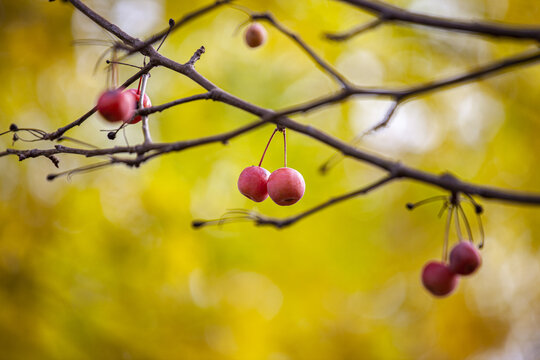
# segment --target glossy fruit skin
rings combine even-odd
[[[102,93],[97,102],[97,109],[98,111],[104,119],[110,122],[115,122],[128,121],[134,114],[136,105],[135,100],[132,94],[118,90],[109,90]]]
[[[265,28],[259,23],[255,22],[248,26],[245,32],[245,40],[247,45],[252,48],[255,48],[265,43],[267,36],[267,32]]]
[[[440,262],[430,261],[424,267],[422,273],[422,282],[425,288],[431,293],[436,296],[441,297],[449,295],[456,287],[458,283],[458,276],[453,272],[449,268],[446,264]]]
[[[125,91],[132,95],[134,99],[135,103],[135,109],[137,109],[140,98],[140,92],[136,89],[129,89]],[[146,93],[144,95],[143,104],[143,108],[151,107],[152,105],[150,99]],[[143,119],[142,118],[141,116],[136,116],[133,120],[129,121],[130,124],[134,124],[139,122]]]
[[[241,173],[238,180],[238,189],[243,195],[256,202],[261,202],[265,200],[268,196],[267,187],[267,182],[270,175],[269,171],[261,167],[257,166],[251,166],[244,169]]]
[[[451,250],[449,258],[449,266],[452,271],[458,274],[463,275],[467,275],[471,274],[476,271],[481,264],[481,256],[479,252],[473,244],[467,241],[460,242]]]
[[[268,179],[267,189],[270,197],[275,203],[281,206],[289,206],[294,204],[300,200],[303,196],[305,191],[305,182],[301,174],[297,170],[286,167],[277,169],[273,172]]]

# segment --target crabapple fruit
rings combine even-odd
[[[246,43],[249,47],[253,48],[257,47],[261,45],[266,41],[267,33],[266,29],[259,23],[255,22],[248,26],[245,32],[245,39]]]
[[[130,93],[119,90],[108,90],[101,94],[97,103],[97,109],[104,119],[110,122],[128,121],[134,114],[136,106],[135,98]]]
[[[287,167],[277,169],[273,172],[268,179],[267,189],[270,197],[275,203],[281,206],[287,206],[292,205],[299,201],[303,197],[305,190],[305,183],[303,177],[297,170]]]
[[[244,169],[241,173],[238,180],[238,189],[243,195],[256,202],[261,202],[268,197],[267,187],[267,183],[270,173],[269,171],[261,167],[257,166],[251,166]]]
[[[472,243],[467,241],[463,241],[456,244],[453,248],[450,253],[449,260],[449,266],[452,271],[458,274],[463,275],[468,275],[474,273],[481,264],[481,257],[479,252]]]
[[[453,272],[450,269],[446,264],[440,262],[430,261],[424,267],[422,273],[422,283],[427,290],[434,295],[440,297],[448,295],[455,289],[458,283],[458,276]]]
[[[137,110],[140,99],[140,92],[136,89],[129,89],[125,92],[131,93],[135,101],[135,110],[136,108]],[[142,107],[144,108],[151,107],[152,105],[150,99],[146,93],[145,92]],[[142,118],[141,116],[136,116],[133,120],[129,121],[130,124],[134,124],[139,122],[143,119]]]

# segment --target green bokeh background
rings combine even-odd
[[[426,261],[440,257],[445,222],[437,218],[437,204],[408,213],[403,204],[440,194],[435,188],[407,181],[391,184],[367,196],[337,205],[282,231],[245,223],[194,230],[189,226],[193,218],[217,218],[229,208],[244,208],[279,217],[289,216],[336,195],[358,188],[381,176],[381,171],[348,159],[324,177],[316,171],[334,151],[300,134],[289,132],[289,165],[301,171],[307,182],[306,196],[296,206],[281,208],[269,201],[255,205],[236,191],[236,178],[243,168],[257,163],[272,128],[265,127],[231,141],[227,146],[215,144],[163,156],[135,170],[117,166],[48,183],[45,176],[55,170],[48,159],[32,159],[19,163],[15,157],[0,158],[0,359],[240,359],[253,360],[342,359],[537,359],[540,355],[540,210],[485,200],[484,220],[487,235],[482,267],[476,275],[462,280],[456,293],[445,299],[433,299],[421,286],[418,275]],[[540,190],[539,150],[540,67],[530,66],[489,79],[421,97],[400,108],[391,126],[364,140],[361,147],[435,173],[448,170],[474,182],[522,190]],[[94,74],[95,63],[105,47],[72,45],[76,39],[110,39],[107,35],[64,2],[0,0],[0,129],[7,129],[10,123],[50,131],[77,118],[91,108],[107,84],[103,63]],[[237,1],[241,5],[273,12],[286,26],[301,34],[321,55],[358,84],[370,86],[401,86],[449,76],[536,45],[525,41],[495,40],[422,28],[388,25],[345,43],[331,43],[321,38],[324,31],[344,30],[371,17],[339,2],[316,0]],[[337,86],[284,36],[269,28],[269,42],[258,50],[248,49],[235,29],[247,19],[243,13],[226,6],[189,24],[169,37],[161,53],[182,63],[202,44],[208,51],[196,65],[199,72],[222,88],[257,105],[278,109],[329,93]],[[154,140],[173,141],[221,133],[255,120],[253,116],[216,102],[193,102],[150,117]],[[204,1],[89,0],[85,3],[140,38],[164,28],[168,21],[209,2]],[[540,18],[540,5],[527,0],[393,1],[414,10],[467,19],[484,19],[532,25]],[[388,103],[382,100],[359,98],[294,118],[347,140],[379,119]],[[155,105],[202,91],[190,80],[161,68],[154,70],[147,89]],[[112,146],[102,131],[109,126],[96,115],[68,135],[101,146]],[[279,137],[272,144],[264,166],[271,171],[282,165],[282,142]],[[61,170],[89,164],[95,160],[62,155]],[[141,141],[140,127],[134,125],[125,133],[131,145]],[[15,147],[39,146],[46,148],[52,144],[16,142]],[[12,147],[9,135],[0,138],[2,148]],[[121,79],[129,77],[134,69],[122,68]],[[142,58],[133,57],[131,63],[142,64]],[[114,144],[126,144],[123,135]]]

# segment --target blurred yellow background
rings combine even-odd
[[[407,181],[394,183],[363,197],[335,206],[281,231],[246,223],[192,230],[190,223],[193,218],[215,218],[232,208],[244,208],[279,217],[293,215],[335,195],[361,187],[382,175],[378,170],[349,159],[341,163],[325,177],[316,168],[333,153],[332,149],[289,131],[289,165],[303,173],[307,186],[305,197],[294,207],[278,207],[269,200],[255,205],[236,191],[236,178],[244,167],[257,163],[272,129],[269,125],[222,145],[214,144],[160,157],[135,170],[117,166],[47,183],[46,175],[55,171],[48,159],[32,159],[19,163],[16,157],[0,158],[0,359],[235,359],[258,360],[333,359],[538,359],[540,355],[540,209],[483,201],[487,236],[481,271],[461,281],[457,292],[445,299],[434,299],[420,286],[420,271],[427,260],[440,258],[445,221],[437,218],[438,205],[430,205],[408,213],[404,203],[440,194],[437,189]],[[364,140],[362,147],[434,173],[449,170],[472,182],[523,190],[540,190],[539,151],[540,67],[534,65],[478,82],[420,97],[400,107],[391,126]],[[7,129],[10,123],[50,131],[71,122],[91,108],[107,84],[104,63],[93,69],[105,46],[73,46],[74,39],[111,39],[107,34],[63,1],[0,0],[0,130]],[[339,2],[317,0],[287,1],[240,0],[236,3],[261,11],[270,10],[359,86],[404,86],[449,76],[535,45],[528,42],[490,39],[423,28],[388,25],[344,43],[331,43],[323,39],[322,32],[344,30],[371,17]],[[247,19],[246,14],[226,6],[171,34],[160,52],[182,64],[203,44],[207,51],[195,67],[207,78],[229,92],[261,106],[278,109],[331,92],[337,88],[293,43],[269,27],[269,42],[257,50],[247,48],[237,27]],[[255,120],[253,116],[216,102],[194,102],[149,117],[154,141],[172,141],[216,134]],[[167,22],[209,2],[205,1],[143,0],[87,0],[87,4],[131,34],[143,38],[167,26]],[[522,0],[417,0],[392,2],[413,10],[465,19],[484,19],[532,25],[540,19],[540,4]],[[358,98],[295,118],[346,140],[378,121],[389,103],[383,100]],[[147,91],[155,105],[202,91],[188,79],[160,68],[153,71]],[[123,135],[111,142],[101,130],[111,126],[96,115],[68,135],[102,147],[126,144]],[[282,140],[276,137],[263,164],[270,172],[282,165]],[[60,166],[65,170],[97,161],[62,155]],[[142,140],[140,128],[134,125],[125,133],[131,145]],[[35,145],[47,149],[52,143],[14,144],[17,149]],[[11,147],[10,135],[0,138],[1,148]],[[133,74],[133,69],[121,68],[121,80]],[[130,62],[141,65],[142,57],[132,57]]]

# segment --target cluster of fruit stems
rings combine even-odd
[[[480,240],[477,248],[482,249],[484,245],[485,237],[481,215],[484,209],[470,196],[461,197],[457,194],[453,194],[449,197],[445,196],[436,196],[425,199],[413,204],[409,203],[407,205],[408,210],[412,210],[420,206],[439,201],[444,201],[438,216],[440,217],[447,211],[446,221],[442,254],[442,261],[445,262],[448,260],[448,256],[449,236],[451,228],[452,219],[454,219],[456,234],[459,241],[464,240],[460,219],[462,219],[467,233],[468,239],[471,243],[474,243],[473,233],[467,216],[462,206],[463,202],[470,204],[474,209],[477,220],[478,231],[480,235]]]
[[[57,154],[76,154],[89,157],[98,156],[108,156],[108,161],[57,174],[51,174],[47,179],[53,179],[59,176],[119,163],[137,167],[144,162],[166,153],[217,142],[227,143],[230,139],[272,122],[280,128],[287,128],[302,133],[334,148],[342,154],[373,165],[387,171],[387,175],[374,183],[349,193],[331,199],[298,215],[282,219],[266,217],[252,212],[246,212],[246,217],[260,225],[288,226],[305,217],[337,203],[367,193],[396,179],[409,179],[433,185],[454,194],[472,195],[524,204],[540,204],[540,195],[503,190],[464,182],[449,174],[434,175],[369,153],[341,141],[313,127],[304,125],[292,120],[287,116],[310,111],[328,105],[341,102],[353,96],[378,96],[393,99],[392,103],[382,120],[365,132],[362,136],[388,125],[398,106],[404,102],[425,93],[437,91],[449,86],[462,84],[495,74],[503,70],[535,62],[540,59],[540,50],[536,49],[497,61],[464,74],[403,89],[384,89],[362,88],[352,84],[323,59],[296,34],[285,28],[269,13],[255,13],[248,10],[251,20],[266,21],[302,48],[317,65],[340,85],[340,90],[336,93],[279,111],[273,111],[255,106],[224,91],[196,72],[194,65],[205,50],[202,46],[186,64],[179,64],[159,54],[152,45],[180,26],[223,5],[229,4],[234,0],[219,0],[185,16],[178,21],[170,23],[168,29],[151,37],[145,41],[135,39],[96,13],[79,0],[67,0],[97,24],[122,41],[115,43],[114,47],[127,52],[125,57],[138,52],[149,58],[149,62],[121,86],[125,88],[157,66],[163,66],[185,75],[206,89],[207,93],[199,94],[157,106],[138,110],[137,114],[144,116],[187,102],[206,99],[222,102],[259,116],[260,120],[229,132],[203,138],[171,143],[155,144],[150,141],[148,126],[145,131],[145,141],[142,145],[87,150],[56,145],[54,149],[6,150],[0,156],[15,155],[21,160],[42,156],[47,157],[58,167]],[[355,30],[351,37],[390,21],[407,22],[455,31],[464,31],[475,34],[533,40],[540,40],[540,28],[524,29],[510,26],[458,21],[415,14],[383,3],[364,0],[341,0],[374,13],[377,17],[373,23],[364,25],[362,31]],[[95,107],[79,119],[51,133],[38,129],[22,128],[12,125],[7,133],[13,132],[15,141],[18,131],[26,132],[37,138],[30,141],[46,140],[55,141],[71,140],[83,144],[87,144],[64,135],[68,130],[80,125],[96,111]],[[114,155],[119,153],[138,154],[135,159],[120,158]],[[195,221],[193,225],[198,226],[205,223]]]

